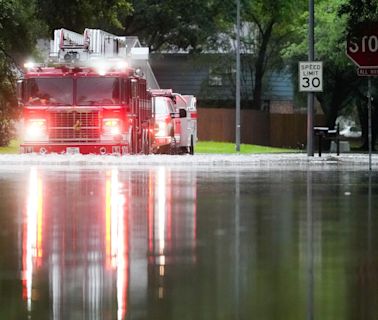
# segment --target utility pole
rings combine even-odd
[[[314,156],[313,138],[314,116],[314,102],[315,92],[308,92],[307,103],[307,156]],[[308,58],[309,61],[314,61],[314,55],[315,57],[314,50],[314,0],[309,0],[309,21],[308,44],[309,47]]]
[[[240,0],[236,0],[237,11],[236,28],[236,118],[236,129],[235,134],[236,142],[235,140],[236,146],[236,152],[240,152],[240,97]]]

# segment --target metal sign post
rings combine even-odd
[[[372,121],[371,116],[372,118],[372,113],[371,108],[372,110],[371,101],[372,97],[371,96],[371,77],[369,77],[368,80],[368,91],[367,95],[368,99],[368,134],[369,154],[369,169],[371,172],[372,168]]]
[[[237,10],[236,33],[236,86],[236,117],[235,115],[236,121],[236,129],[235,133],[236,143],[236,152],[240,152],[240,0],[236,1],[237,6]]]
[[[315,96],[314,92],[308,92],[307,109],[307,156],[314,156],[313,138],[314,114],[314,96]],[[314,0],[309,0],[309,20],[308,43],[309,47],[308,58],[309,61],[313,61],[315,56],[314,43]]]
[[[372,169],[372,147],[373,149],[372,142],[372,104],[371,81],[371,77],[376,75],[378,69],[376,68],[370,68],[372,69],[364,68],[358,68],[357,73],[360,76],[367,76],[368,78],[368,85],[367,96],[368,102],[367,106],[368,112],[368,142],[369,148],[368,146],[369,154],[369,171],[373,170]]]

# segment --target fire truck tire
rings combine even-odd
[[[142,154],[146,154],[146,144],[145,131],[143,128],[142,132],[141,143],[141,148]]]
[[[134,154],[134,142],[133,140],[134,136],[133,131],[131,128],[129,131],[129,152],[130,154]]]
[[[143,128],[142,137],[142,153],[146,155],[149,154],[149,150],[150,148],[149,143],[148,130],[144,129]]]
[[[189,152],[187,152],[191,155],[194,155],[194,138],[192,134],[190,140]]]
[[[143,130],[140,135],[139,134],[137,141],[138,139],[137,148],[137,152],[135,153],[142,154],[143,152]]]
[[[135,129],[133,127],[130,132],[130,143],[131,141],[130,152],[132,154],[136,154],[138,152],[138,148],[137,147],[138,141]]]
[[[169,154],[173,155],[177,154],[177,143],[175,137],[172,137],[171,142],[169,148]]]

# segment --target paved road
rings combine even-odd
[[[191,156],[152,155],[122,156],[72,155],[0,155],[0,166],[14,165],[38,165],[61,166],[85,166],[89,167],[94,166],[122,165],[130,166],[151,165],[184,166],[201,167],[205,166],[240,167],[246,167],[258,169],[277,169],[286,170],[298,169],[305,170],[321,166],[322,168],[337,169],[343,167],[353,167],[365,170],[369,163],[369,159],[368,154],[355,153],[341,154],[339,157],[334,154],[325,154],[321,157],[316,156],[310,157],[303,153],[284,153],[280,154],[263,154],[241,155],[208,155],[204,154]],[[372,154],[372,165],[373,169],[377,169],[378,165],[378,154]]]

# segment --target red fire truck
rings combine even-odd
[[[21,85],[19,101],[23,106],[23,142],[21,146],[21,153],[35,153],[130,154],[143,153],[147,154],[151,152],[155,125],[152,114],[151,96],[147,89],[148,84],[142,71],[131,66],[130,47],[126,45],[127,37],[118,37],[97,29],[85,29],[84,36],[64,29],[55,31],[50,53],[52,60],[48,66],[27,64]]]

